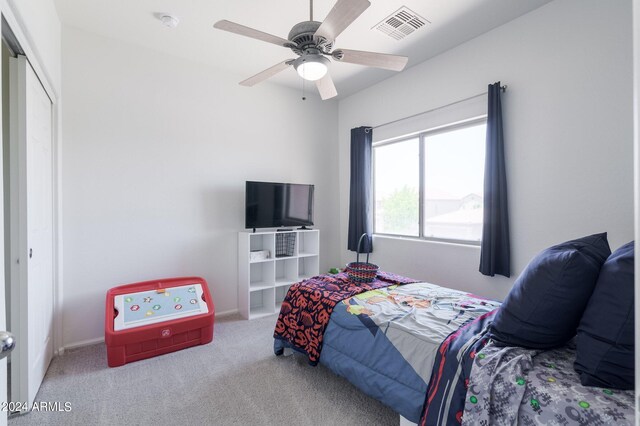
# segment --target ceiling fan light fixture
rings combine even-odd
[[[294,67],[300,76],[304,79],[310,81],[315,81],[324,77],[328,70],[329,60],[320,54],[304,54],[295,60]]]

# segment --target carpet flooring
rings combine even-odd
[[[11,418],[8,426],[33,425],[275,425],[399,425],[399,416],[386,406],[367,396],[323,366],[310,367],[301,355],[275,357],[273,353],[273,330],[276,315],[250,321],[235,316],[217,319],[212,343],[113,368],[107,367],[105,344],[99,344],[66,351],[64,355],[53,360],[35,401],[71,403],[71,410],[67,412],[33,412]]]

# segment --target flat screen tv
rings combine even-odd
[[[282,183],[246,181],[245,211],[245,228],[263,228],[296,226],[303,227],[313,225],[314,186],[305,184]]]

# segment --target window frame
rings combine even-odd
[[[478,241],[447,238],[428,237],[424,235],[424,205],[426,186],[424,183],[425,171],[424,159],[425,157],[425,139],[428,137],[461,129],[487,123],[487,114],[468,119],[447,124],[422,131],[380,141],[372,143],[372,172],[373,206],[372,210],[373,214],[373,234],[379,236],[394,238],[401,238],[435,242],[457,244],[475,246],[480,246],[482,241]],[[376,148],[416,139],[418,137],[419,186],[418,190],[419,200],[418,228],[419,228],[418,236],[386,233],[376,231],[376,209],[377,201],[375,196],[376,180]]]

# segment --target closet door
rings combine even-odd
[[[17,204],[12,206],[12,229],[16,230],[15,234],[17,259],[17,274],[12,274],[11,303],[11,327],[17,338],[17,344],[11,360],[12,391],[11,400],[33,402],[52,358],[53,350],[52,336],[53,332],[53,197],[52,152],[53,142],[52,104],[45,90],[25,57],[11,58],[11,86],[12,90],[11,133],[12,152],[17,155],[16,162],[12,162],[16,170],[11,183],[17,194]]]

